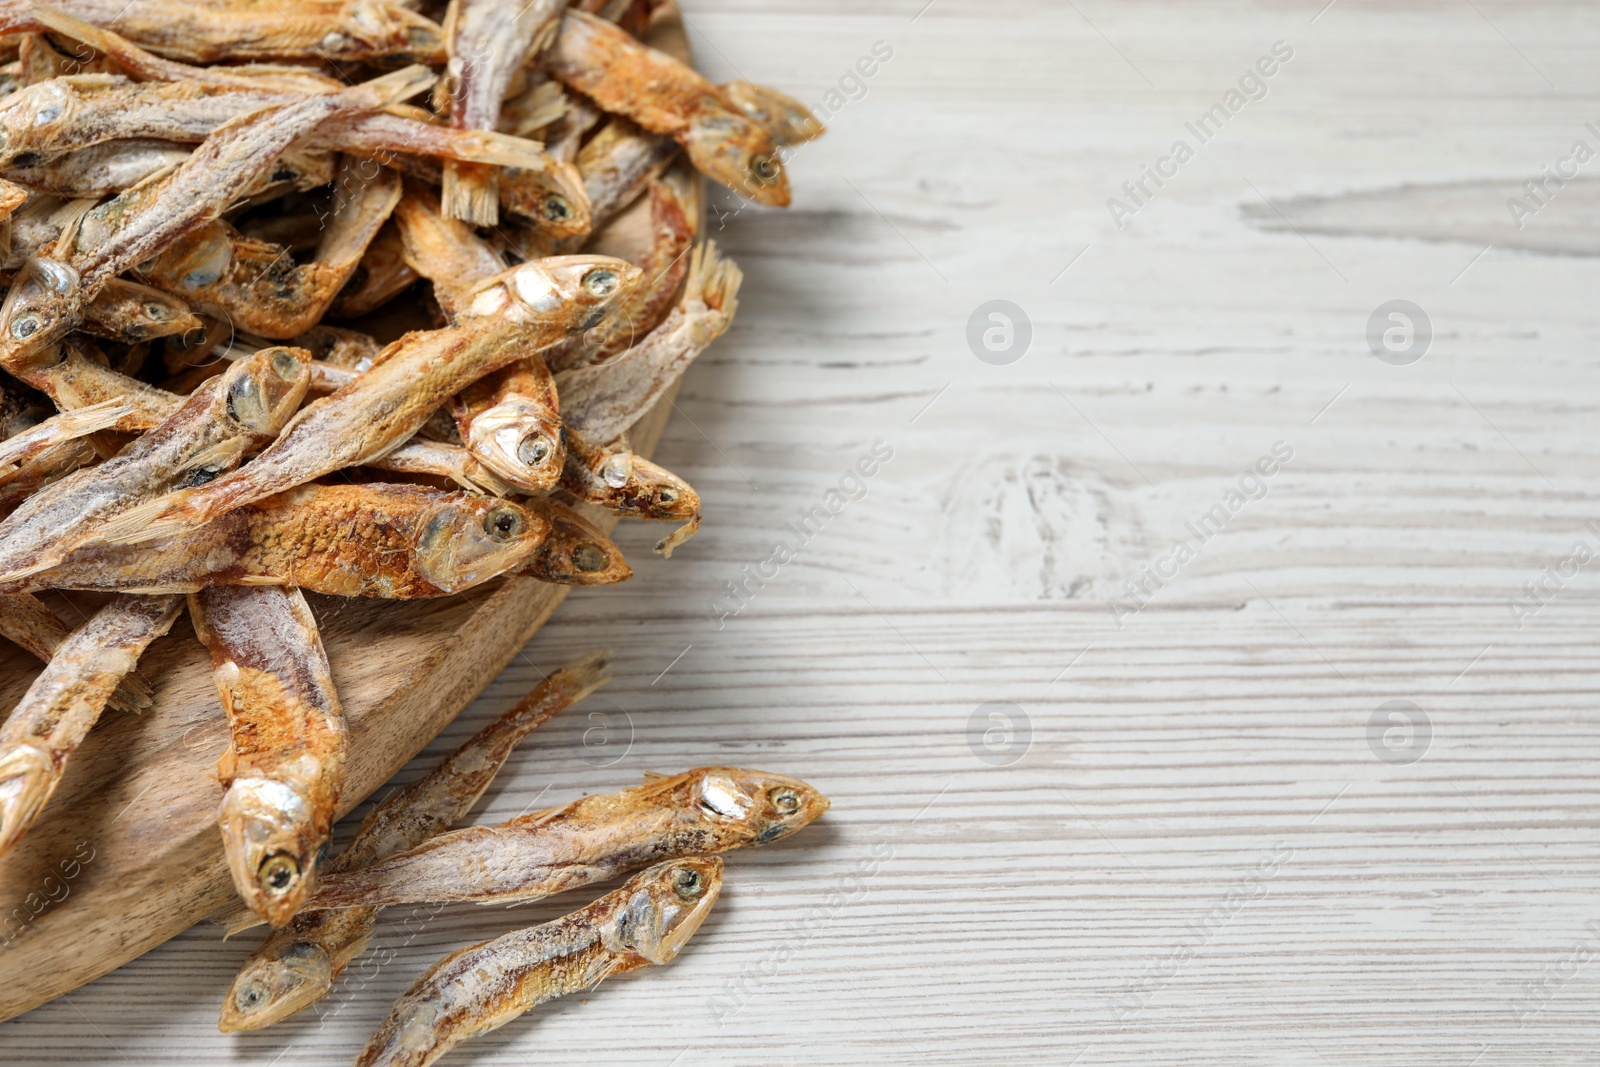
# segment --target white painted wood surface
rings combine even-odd
[[[1582,540],[1595,549],[1600,261],[1469,243],[1391,238],[1420,228],[1380,217],[1342,235],[1271,225],[1279,201],[1418,185],[1482,182],[1481,227],[1504,225],[1506,200],[1600,124],[1593,4],[1261,3],[698,0],[685,6],[702,64],[819,99],[879,39],[895,54],[793,164],[795,208],[738,212],[717,236],[747,271],[739,322],[691,373],[659,456],[707,497],[706,529],[670,562],[649,556],[654,530],[622,531],[639,576],[625,588],[581,592],[405,777],[412,777],[564,659],[599,645],[618,651],[613,686],[527,743],[475,817],[484,821],[701,763],[725,762],[799,774],[831,794],[835,808],[814,828],[772,848],[732,856],[724,904],[680,960],[539,1011],[455,1053],[456,1064],[1440,1064],[1592,1063],[1600,1036],[1600,848],[1597,844],[1599,559],[1580,569],[1519,626],[1510,604]],[[217,998],[255,942],[201,927],[65,998],[0,1026],[5,1064],[347,1064],[402,988],[443,951],[577,906],[565,899],[512,912],[453,907],[409,930],[393,915],[380,930],[383,966],[355,969],[325,1009],[256,1036],[215,1033]],[[1294,57],[1119,231],[1105,206],[1281,39]],[[880,439],[894,457],[720,629],[709,598],[751,566]],[[1116,624],[1106,602],[1173,547],[1280,440],[1294,455],[1139,611]],[[996,297],[1027,309],[1033,346],[1010,367],[980,363],[964,340],[969,313]],[[1425,308],[1435,337],[1420,363],[1390,366],[1368,351],[1367,317],[1392,298]],[[969,716],[992,701],[1014,701],[1031,721],[1031,742],[1005,767],[981,762],[967,742]],[[1432,726],[1419,762],[1382,762],[1369,742],[1369,719],[1389,700],[1413,701]],[[1538,219],[1556,230],[1598,229],[1589,198],[1555,193]]]

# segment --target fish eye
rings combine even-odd
[[[269,857],[262,865],[258,872],[258,884],[269,893],[280,894],[288,890],[298,878],[300,873],[299,865],[290,855],[280,853]]]
[[[152,301],[143,304],[143,311],[148,318],[157,321],[164,321],[172,317],[171,310],[167,305]]]
[[[620,280],[615,272],[605,268],[596,268],[585,275],[582,281],[583,288],[592,295],[598,297],[605,297],[616,291],[620,284]]]
[[[800,809],[800,799],[798,795],[793,789],[786,787],[780,787],[771,792],[771,799],[775,808],[780,814],[791,815]]]
[[[39,331],[45,324],[44,316],[36,311],[30,311],[17,316],[13,321],[10,328],[11,335],[18,340],[29,338]]]
[[[277,376],[286,381],[294,381],[299,377],[302,369],[300,362],[287,351],[279,350],[273,354],[270,360],[271,369]]]
[[[660,503],[669,505],[677,502],[681,498],[676,490],[670,487],[661,487],[656,492],[657,498]]]
[[[265,404],[260,388],[255,379],[248,377],[240,377],[229,390],[226,403],[228,415],[238,422],[253,426],[265,410]]]
[[[543,434],[534,434],[523,439],[518,446],[518,457],[522,462],[530,467],[538,467],[544,464],[553,452],[553,447],[547,436]]]
[[[489,512],[484,521],[484,530],[493,539],[500,542],[508,542],[522,533],[525,526],[522,516],[510,507],[500,507]]]
[[[681,867],[674,870],[672,876],[672,883],[674,891],[682,900],[693,900],[704,893],[704,879],[698,870],[690,867]]]
[[[548,221],[555,222],[566,221],[574,215],[570,202],[559,193],[549,193],[540,202],[541,215]]]
[[[235,995],[235,1003],[237,1008],[242,1011],[249,1012],[260,1006],[266,999],[265,993],[258,985],[250,984],[240,988]]]
[[[580,572],[591,573],[604,569],[606,560],[606,553],[598,546],[590,542],[582,542],[573,550],[572,557],[574,564]]]
[[[768,155],[755,155],[750,158],[748,165],[749,174],[757,184],[767,184],[777,179],[779,172],[778,164],[775,159]]]
[[[205,484],[213,480],[222,473],[222,467],[215,465],[207,465],[196,468],[181,480],[179,488],[190,488]]]

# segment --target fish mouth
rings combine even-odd
[[[299,794],[279,781],[246,778],[234,780],[223,800],[219,821],[229,865],[237,892],[244,903],[276,928],[289,921],[313,889],[315,850],[306,802]]]
[[[309,942],[295,942],[285,955],[272,959],[253,960],[239,973],[224,999],[217,1027],[224,1034],[262,1029],[294,1014],[320,999],[331,989],[333,980],[331,960],[322,946]]]
[[[19,745],[0,756],[0,856],[10,851],[29,829],[58,784],[59,777],[49,753],[30,745]]]

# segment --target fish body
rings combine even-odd
[[[47,664],[70,635],[70,631],[51,610],[36,598],[27,594],[0,597],[0,635]],[[110,698],[107,706],[119,711],[142,712],[152,706],[153,698],[150,686],[135,674],[126,675]]]
[[[0,524],[0,583],[49,568],[66,556],[63,531],[88,529],[178,485],[208,480],[239,461],[247,451],[259,447],[274,438],[297,408],[309,385],[308,354],[299,349],[278,347],[264,350],[235,364],[186,399],[174,397],[169,415],[118,455],[94,467],[82,470],[36,493]]]
[[[54,588],[108,591],[191,593],[211,585],[286,585],[331,595],[410,599],[450,595],[527,564],[538,549],[550,524],[531,509],[493,498],[400,485],[308,485],[235,510],[188,533],[141,545],[115,545],[69,551],[61,563],[0,586],[0,594]]]
[[[472,827],[439,835],[414,848],[364,868],[329,877],[307,905],[308,909],[390,905],[409,902],[462,901],[505,904],[531,901],[669,859],[707,855],[778,840],[808,824],[828,808],[827,798],[805,783],[779,774],[710,766],[655,780],[619,793],[589,796],[560,808],[537,812],[494,826]]]
[[[356,1067],[427,1067],[462,1041],[505,1025],[533,1007],[559,997],[592,988],[606,978],[644,966],[670,962],[707,917],[722,888],[722,860],[710,857],[674,860],[651,867],[589,905],[557,920],[459,950],[442,958],[401,997],[357,1060]]]
[[[0,729],[0,857],[10,850],[28,830],[62,780],[68,760],[96,721],[123,677],[132,671],[146,646],[170,628],[182,606],[182,598],[169,596],[116,598],[64,641]]]
[[[427,776],[387,796],[370,813],[348,846],[328,868],[330,873],[359,868],[419,844],[461,820],[488,787],[518,742],[558,713],[608,681],[606,653],[593,653],[558,669],[514,706],[444,759]],[[219,1026],[223,1032],[261,1029],[299,1011],[324,996],[345,967],[364,949],[376,922],[377,908],[353,908],[302,913],[274,932],[241,969],[224,1000]],[[246,920],[230,924],[230,933],[246,927]]]
[[[457,320],[445,329],[409,334],[387,347],[371,368],[327,397],[318,399],[296,415],[276,441],[251,462],[205,486],[170,494],[137,513],[129,512],[116,530],[102,528],[97,539],[133,542],[181,533],[236,508],[281,492],[338,469],[376,459],[407,441],[446,399],[484,375],[602,321],[609,308],[639,283],[640,271],[624,261],[598,256],[569,256],[527,263],[485,281]]]
[[[569,9],[562,17],[559,33],[544,58],[549,74],[594,100],[604,111],[625,116],[646,130],[674,138],[702,173],[749,199],[768,206],[788,206],[791,196],[787,175],[767,129],[741,112],[719,89],[685,63],[640,43],[625,31],[597,17]]]
[[[579,150],[576,161],[591,207],[595,227],[608,222],[643,193],[651,181],[660,175],[679,153],[679,145],[669,137],[644,131],[628,119],[615,116]]]
[[[317,854],[328,841],[344,780],[348,732],[314,616],[299,590],[290,588],[215,586],[190,595],[190,615],[198,637],[211,653],[215,682],[230,725],[230,747],[220,763],[218,778],[227,788],[217,816],[231,873],[242,901],[277,927],[287,923],[314,886]]]

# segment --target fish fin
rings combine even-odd
[[[698,510],[690,521],[657,543],[654,550],[664,558],[670,558],[673,550],[680,546],[695,535],[700,525],[701,516]]]
[[[658,772],[647,770],[643,772],[643,778],[645,782],[653,782],[663,780],[669,776]]]
[[[491,168],[449,159],[444,166],[441,188],[441,212],[446,218],[464,221],[481,226],[494,226],[499,222],[498,174]]]
[[[453,149],[464,162],[521,168],[536,173],[543,173],[553,168],[557,161],[547,154],[541,142],[493,131],[457,130],[452,137]]]
[[[720,312],[730,320],[737,308],[737,294],[744,277],[739,267],[719,251],[714,241],[709,241],[697,247],[692,255],[687,285],[682,303],[700,302]]]
[[[405,101],[432,87],[436,77],[429,67],[419,64],[415,64],[342,90],[376,98],[375,109]]]
[[[115,397],[98,403],[58,413],[29,430],[16,435],[0,444],[0,466],[19,462],[50,446],[79,438],[110,427],[134,410],[125,398]],[[0,476],[0,484],[4,483],[4,476]]]
[[[510,131],[514,135],[525,136],[559,121],[567,111],[567,98],[560,83],[553,80],[544,82],[529,92],[527,104],[520,109],[516,128]]]
[[[66,547],[74,550],[93,545],[113,545],[136,544],[182,533],[205,522],[209,516],[203,507],[189,505],[192,490],[178,490],[145,502],[107,520]]]

